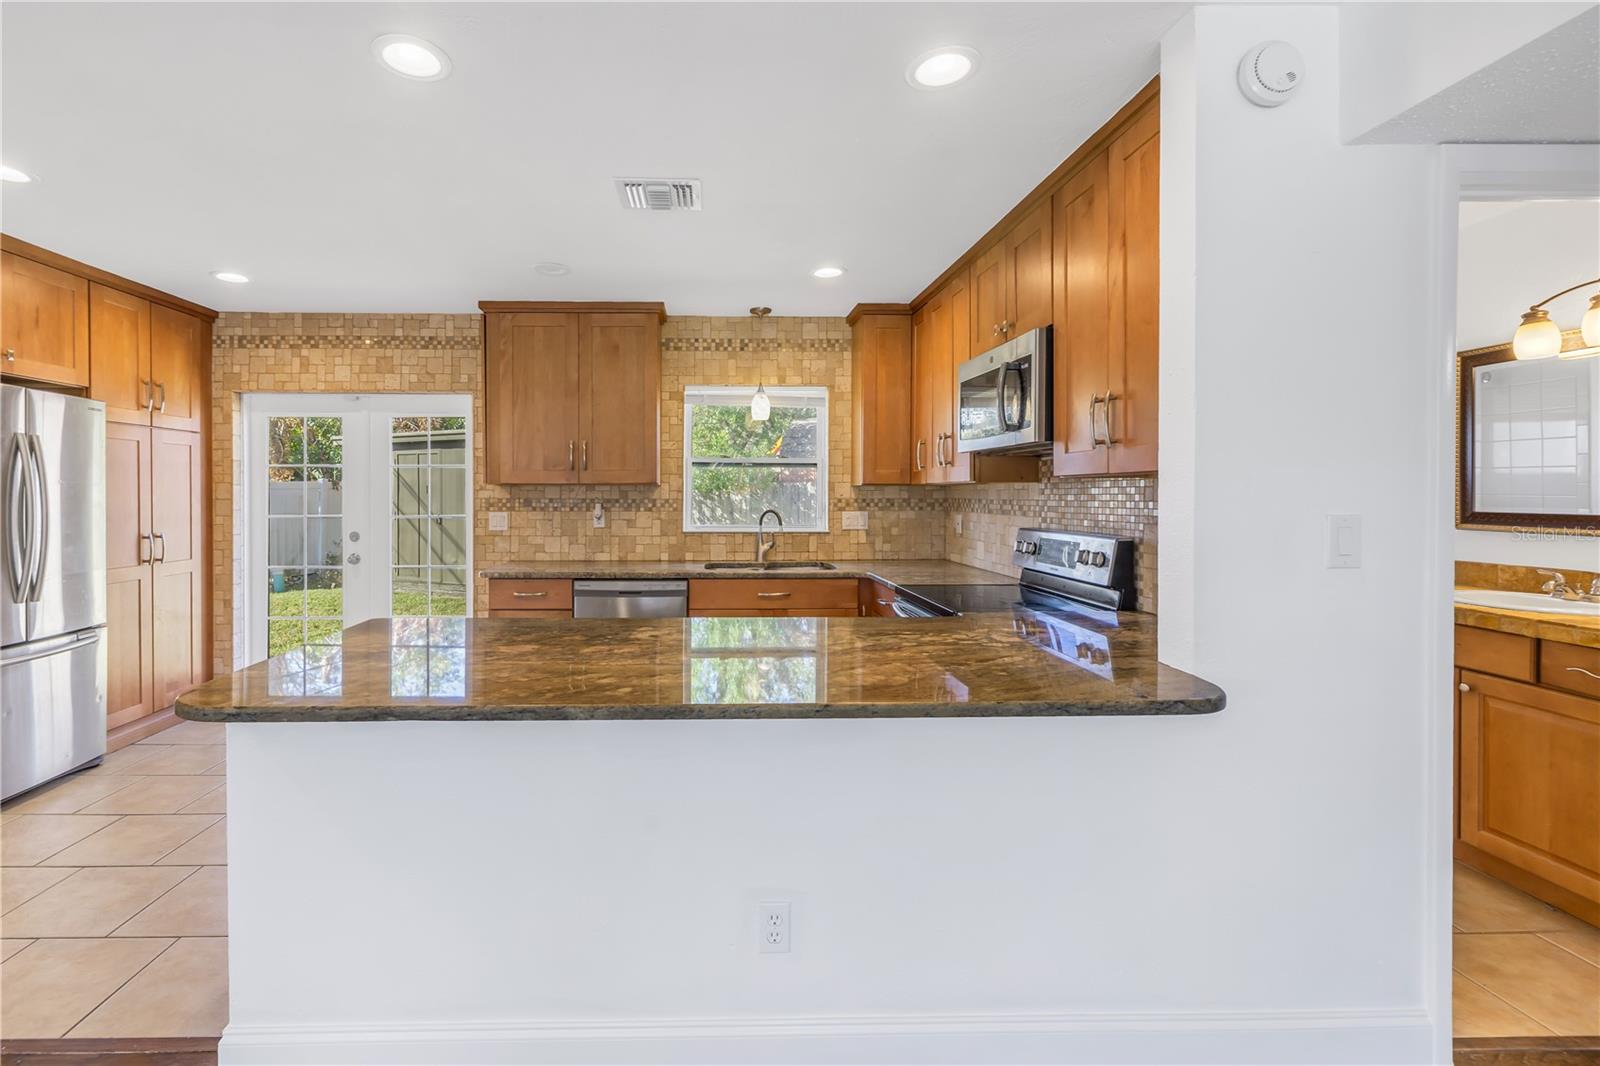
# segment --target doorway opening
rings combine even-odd
[[[1573,1038],[1600,1038],[1600,760],[1600,343],[1581,328],[1591,299],[1600,301],[1600,189],[1569,186],[1564,196],[1502,180],[1492,189],[1463,187],[1456,236],[1455,484],[1454,808],[1451,856],[1453,1029],[1459,1050],[1518,1040],[1521,1047],[1574,1047]],[[1517,331],[1529,307],[1571,287],[1545,305],[1551,325],[1541,345],[1535,331]]]
[[[252,394],[244,398],[245,440],[243,455],[245,635],[248,662],[293,652],[308,665],[333,661],[344,629],[375,617],[466,617],[472,613],[472,453],[471,397],[466,395]]]

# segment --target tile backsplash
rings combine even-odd
[[[215,666],[229,670],[242,654],[234,635],[244,631],[239,449],[242,395],[252,392],[460,392],[474,395],[474,567],[551,559],[660,560],[743,558],[751,552],[750,534],[685,533],[682,528],[683,393],[688,385],[823,385],[829,389],[829,533],[782,536],[778,556],[865,559],[947,558],[1008,574],[1015,529],[1028,524],[1088,528],[1135,536],[1141,610],[1155,610],[1156,480],[1150,476],[1041,481],[1037,483],[946,487],[857,487],[850,485],[852,415],[851,330],[842,318],[671,316],[662,326],[661,484],[652,486],[502,486],[483,483],[482,318],[478,315],[223,313],[215,324],[213,362]],[[868,529],[845,531],[840,511],[867,511]],[[489,531],[489,512],[507,512],[507,531]],[[606,511],[606,528],[593,529],[591,515],[597,503]],[[477,580],[477,604],[486,600],[483,582]]]

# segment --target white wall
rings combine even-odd
[[[1600,200],[1481,202],[1462,204],[1458,251],[1457,306],[1457,347],[1462,350],[1508,342],[1526,307],[1556,291],[1600,274]],[[1455,534],[1455,557],[1460,560],[1588,570],[1600,569],[1600,541],[1594,537],[1459,530]],[[1559,298],[1548,306],[1553,318],[1565,329],[1577,328],[1593,289]]]
[[[1346,41],[1342,122],[1345,138],[1354,140],[1438,94],[1492,62],[1533,41],[1595,6],[1590,3],[1356,3],[1340,4],[1341,30]]]
[[[1435,484],[1438,438],[1432,418],[1449,366],[1443,338],[1431,336],[1428,309],[1436,303],[1436,148],[1345,145],[1341,132],[1340,17],[1334,6],[1199,6],[1163,41],[1163,293],[1194,292],[1161,307],[1163,420],[1160,642],[1164,659],[1220,683],[1230,696],[1228,709],[1186,740],[1182,758],[1166,738],[1152,738],[1143,761],[1167,768],[1169,794],[1203,797],[1218,859],[1190,878],[1216,920],[1234,928],[1256,971],[1276,975],[1271,993],[1234,973],[1219,978],[1212,995],[1229,1004],[1284,1000],[1355,1009],[1427,1008],[1448,1040],[1448,990],[1432,947],[1447,935],[1436,889],[1445,853],[1431,853],[1426,820],[1444,817],[1426,768],[1441,755],[1428,729],[1429,699],[1443,712],[1448,675],[1432,672],[1448,617],[1443,502]],[[1259,109],[1241,98],[1233,73],[1246,48],[1270,38],[1290,41],[1306,56],[1303,89],[1283,108]],[[1326,569],[1326,515],[1357,512],[1363,518],[1364,566],[1353,570]],[[1410,1034],[1395,1033],[1390,1061],[1416,1061]],[[1173,462],[1168,427],[1193,451]],[[1424,602],[1430,574],[1441,594]]]

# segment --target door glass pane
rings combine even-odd
[[[342,506],[344,420],[340,417],[284,417],[267,419],[266,517],[267,649],[269,657],[289,652],[301,653],[307,645],[337,644],[343,627],[343,529]]]
[[[463,617],[467,612],[467,564],[470,533],[466,460],[467,425],[465,417],[395,417],[391,422],[391,513],[394,517],[391,583],[393,616]]]

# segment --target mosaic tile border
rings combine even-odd
[[[260,335],[245,334],[214,337],[213,348],[227,350],[340,349],[344,350],[368,348],[381,349],[469,351],[481,351],[481,340],[475,336],[429,337],[406,335],[353,336],[345,335]]]
[[[663,337],[661,343],[663,352],[694,353],[737,352],[768,352],[804,354],[843,354],[852,351],[851,341],[838,339],[782,337],[776,338],[739,338]]]

